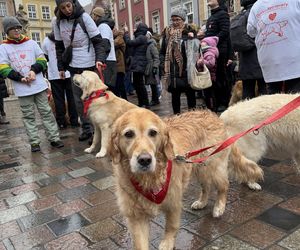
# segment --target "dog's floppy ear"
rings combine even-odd
[[[172,160],[175,156],[173,146],[173,144],[168,131],[166,129],[163,136],[163,146],[162,144],[163,148],[162,151],[165,158],[169,160]]]
[[[121,152],[119,146],[119,135],[116,131],[116,129],[113,129],[113,131],[111,135],[110,141],[108,149],[108,153],[110,156],[114,164],[119,164],[121,160]]]

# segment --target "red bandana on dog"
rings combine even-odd
[[[106,90],[98,90],[94,92],[88,97],[84,100],[84,115],[86,116],[88,109],[93,100],[97,98],[105,96],[107,100],[109,97],[109,95],[104,91]]]
[[[172,161],[170,160],[168,160],[167,165],[167,174],[165,183],[163,185],[159,191],[155,191],[155,192],[152,190],[148,191],[144,191],[143,189],[137,181],[132,178],[130,179],[132,184],[133,184],[134,188],[146,198],[151,201],[157,204],[158,204],[162,203],[166,196],[168,190],[171,177],[172,167]]]

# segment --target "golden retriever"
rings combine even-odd
[[[94,135],[92,145],[88,148],[84,150],[87,153],[92,153],[96,148],[101,140],[101,147],[100,151],[96,154],[96,158],[106,156],[109,139],[111,135],[111,129],[112,125],[117,118],[122,114],[128,110],[136,107],[135,105],[125,100],[114,95],[111,91],[107,90],[108,88],[100,79],[96,73],[91,71],[85,71],[81,74],[76,74],[73,79],[75,84],[81,88],[83,93],[81,97],[83,101],[94,93],[98,90],[102,90],[108,95],[97,98],[93,100],[88,109],[88,115],[93,125],[94,129]]]
[[[243,92],[243,82],[241,80],[237,80],[235,84],[232,89],[231,97],[230,99],[229,106],[231,106],[236,103],[242,100]],[[255,90],[255,96],[257,96],[259,95],[258,91],[258,87],[256,83]]]
[[[248,172],[248,178],[255,180],[262,178],[261,171],[256,164],[248,160],[244,161],[243,157],[237,150],[233,151],[228,148],[211,157],[202,164],[192,164],[173,160],[175,156],[176,154],[183,155],[189,151],[212,145],[222,141],[228,137],[222,122],[213,112],[203,110],[189,112],[163,120],[151,111],[140,108],[130,110],[117,119],[113,126],[111,141],[109,150],[116,179],[118,204],[122,213],[127,219],[129,230],[132,236],[135,249],[144,250],[149,249],[149,220],[160,212],[165,213],[166,221],[164,237],[158,249],[173,249],[176,235],[179,227],[183,192],[189,181],[192,170],[201,182],[202,188],[198,199],[190,206],[194,209],[203,209],[207,204],[211,186],[216,187],[218,193],[213,210],[213,217],[219,217],[224,213],[229,183],[228,178],[228,158],[231,151],[235,163],[244,164],[238,167],[245,177]],[[152,194],[159,193],[168,181],[167,164],[168,160],[172,160],[172,168],[169,187],[164,200],[159,204],[152,202],[138,191],[133,182],[141,189]],[[238,177],[240,171],[234,171]]]
[[[300,119],[300,107],[275,122],[259,129],[258,134],[251,133],[238,140],[237,146],[246,157],[255,162],[258,162],[263,157],[277,160],[292,159],[296,162],[298,171],[300,174],[300,127],[299,123]],[[234,106],[228,108],[220,117],[226,126],[228,133],[232,135],[246,130],[261,122],[271,115],[276,111],[286,104],[299,96],[299,94],[276,94],[274,95],[267,95],[261,96],[235,104]]]

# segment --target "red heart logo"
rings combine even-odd
[[[272,22],[276,17],[277,13],[273,13],[269,14],[269,18]]]
[[[20,54],[20,58],[25,59],[26,58],[26,54]]]

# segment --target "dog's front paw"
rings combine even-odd
[[[173,250],[174,248],[174,240],[168,239],[169,240],[164,240],[160,243],[159,248],[159,250]]]
[[[197,200],[198,201],[193,202],[193,204],[191,206],[192,209],[196,210],[203,209],[205,206],[206,208],[207,202],[205,202]]]
[[[94,149],[93,147],[88,147],[90,148],[87,148],[83,151],[87,153],[92,153]]]
[[[216,218],[220,217],[222,214],[223,216],[223,214],[225,210],[225,205],[218,205],[220,206],[215,206],[213,210],[213,217]]]
[[[259,191],[257,190],[262,190],[262,188],[258,183],[254,182],[248,182],[247,185],[249,188],[249,189]]]
[[[96,155],[96,158],[101,158],[106,156],[107,151],[106,150],[102,150],[101,148],[100,153],[99,151]]]

